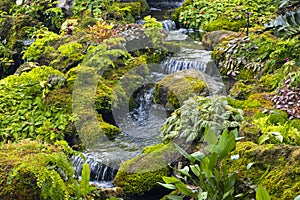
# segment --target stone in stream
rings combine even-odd
[[[207,85],[204,80],[204,74],[199,71],[195,69],[189,69],[168,75],[156,84],[154,93],[153,97],[153,101],[158,104],[161,104],[168,109],[174,110],[180,107],[184,101],[190,97],[199,95],[202,96],[209,96],[209,90]]]
[[[215,46],[221,42],[223,38],[230,36],[230,35],[234,35],[237,36],[237,33],[232,31],[222,30],[218,30],[220,31],[214,31],[206,33],[203,37],[202,42],[204,47],[208,50],[213,50]]]

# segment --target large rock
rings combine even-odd
[[[205,75],[199,71],[194,69],[190,69],[171,74],[167,76],[157,83],[155,90],[153,99],[156,104],[161,104],[168,109],[174,110],[174,109],[180,108],[184,101],[193,96],[209,96],[209,90],[207,85],[204,80],[205,80]]]
[[[114,184],[118,187],[122,187],[123,194],[124,196],[141,195],[159,186],[156,182],[162,182],[162,176],[169,176],[169,170],[168,165],[177,159],[179,155],[175,152],[177,152],[172,143],[167,144],[160,144],[148,147],[144,150],[142,154],[126,161],[122,163],[116,176],[114,180]]]
[[[231,171],[238,171],[239,181],[236,193],[244,193],[243,199],[255,199],[255,191],[253,191],[253,187],[257,186],[258,184],[262,184],[270,194],[272,200],[289,200],[293,199],[298,195],[300,195],[300,178],[299,174],[300,170],[300,150],[299,146],[279,145],[270,144],[262,145],[258,145],[251,142],[238,142],[236,145],[236,150],[232,152],[232,155],[239,155],[239,160],[230,160],[229,163]],[[250,167],[250,163],[253,165]]]
[[[66,142],[58,142],[55,146],[35,141],[25,140],[18,143],[9,143],[0,146],[0,200],[7,200],[15,199],[19,200],[24,199],[24,200],[35,199],[57,199],[70,198],[70,196],[75,196],[72,190],[72,187],[75,183],[73,167],[69,161],[69,156],[63,153],[64,147],[61,146],[67,146]]]
[[[225,38],[231,35],[236,34],[238,34],[232,31],[221,30],[217,30],[219,31],[214,31],[206,33],[203,37],[202,40],[203,46],[208,50],[213,50],[214,47],[218,44]]]

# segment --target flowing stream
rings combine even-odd
[[[87,149],[83,152],[87,159],[91,172],[91,182],[102,188],[108,188],[113,187],[113,179],[118,170],[120,163],[140,154],[145,147],[160,142],[158,137],[162,126],[167,117],[165,109],[159,105],[153,104],[152,100],[152,96],[154,89],[154,84],[160,80],[168,74],[192,68],[200,71],[206,74],[204,78],[211,92],[210,95],[222,94],[224,90],[224,86],[221,80],[215,65],[211,60],[209,51],[204,50],[199,42],[190,39],[184,30],[176,30],[176,26],[174,22],[170,20],[164,20],[162,23],[165,30],[169,33],[166,40],[179,42],[180,44],[191,43],[193,47],[189,49],[188,45],[181,45],[181,50],[175,53],[160,64],[161,71],[152,71],[142,87],[135,91],[132,97],[136,104],[135,108],[119,119],[117,125],[123,132],[110,142],[100,144]],[[73,159],[75,169],[79,175],[84,161],[79,156]],[[163,1],[156,4],[159,8],[167,2]]]

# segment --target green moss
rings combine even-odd
[[[130,7],[130,14],[135,17],[140,16],[140,15],[142,11],[142,7],[140,2],[125,2],[123,3],[118,3],[118,5],[120,8],[129,7]]]
[[[240,69],[238,75],[236,77],[237,79],[242,80],[253,80],[255,75],[255,74],[252,70],[244,69]]]
[[[62,199],[65,195],[68,196],[72,193],[71,189],[74,182],[73,176],[74,172],[73,168],[68,160],[68,156],[62,152],[65,150],[60,145],[54,146],[40,143],[36,141],[25,140],[16,144],[10,143],[0,146],[0,198],[4,200],[17,199],[43,199],[42,193],[46,186],[48,191],[44,191],[44,199]],[[47,182],[47,181],[51,180],[51,176],[56,174],[58,179]],[[56,193],[52,196],[46,196],[52,192],[51,191]],[[63,176],[67,176],[69,180],[65,180]],[[18,170],[16,175],[14,170]],[[58,168],[60,171],[56,171]],[[42,173],[46,172],[46,174]]]
[[[122,188],[125,196],[128,196],[136,194],[142,194],[158,186],[157,182],[161,182],[163,176],[167,176],[169,172],[168,166],[173,158],[175,149],[171,143],[165,145],[159,144],[151,147],[147,147],[142,154],[126,161],[122,163],[116,176],[114,180],[115,185]]]
[[[248,98],[249,96],[250,95],[256,93],[256,89],[255,85],[247,83],[248,82],[243,81],[240,80],[239,82],[238,80],[230,90],[229,92],[231,96],[235,98],[240,100],[244,100]]]
[[[143,149],[143,154],[147,154],[158,150],[166,146],[166,144],[162,143],[158,143],[158,144],[150,146],[147,146],[147,147]]]
[[[118,134],[121,132],[119,128],[115,126],[103,121],[102,116],[91,110],[85,109],[84,114],[83,112],[79,113],[80,115],[80,120],[75,124],[77,124],[76,128],[79,129],[79,137],[85,147],[92,147],[100,143],[98,142],[100,141],[104,141],[108,139],[112,139]]]
[[[204,25],[203,29],[208,32],[212,31],[221,30],[228,30],[237,32],[242,28],[246,27],[246,21],[244,20],[229,20],[227,16],[221,16],[215,20],[211,21]]]
[[[238,142],[236,145],[236,150],[231,153],[234,155],[239,154],[240,158],[234,161],[229,161],[232,171],[239,170],[239,181],[238,188],[241,192],[246,188],[250,190],[249,186],[261,183],[271,195],[271,199],[280,199],[288,200],[293,199],[300,194],[299,185],[300,180],[299,173],[300,151],[299,147],[284,145],[275,145],[271,144],[265,145],[257,145],[251,142]],[[248,193],[242,199],[249,199],[254,198],[255,193]],[[254,163],[250,169],[246,170],[248,163]]]
[[[258,82],[260,89],[260,91],[271,92],[275,90],[280,84],[283,78],[282,73],[281,73],[277,70],[278,71],[273,74],[267,74],[261,77]]]
[[[261,113],[265,110],[269,109],[273,107],[273,102],[271,101],[272,95],[271,93],[256,93],[249,95],[249,97],[245,100],[238,100],[231,98],[227,98],[228,103],[233,107],[243,109],[244,115],[247,117],[251,118],[256,115],[261,115]]]
[[[244,137],[243,140],[244,141],[250,141],[256,143],[257,143],[258,139],[261,134],[260,129],[254,124],[248,121],[243,121],[243,122],[240,128],[239,135],[240,137]]]
[[[268,117],[268,123],[272,124],[273,125],[283,124],[288,121],[288,113],[286,111],[278,110],[280,109],[275,109],[271,111],[273,112],[269,114]]]
[[[168,108],[175,109],[180,107],[185,100],[192,96],[203,95],[205,96],[208,95],[208,89],[206,84],[201,77],[201,73],[196,70],[187,70],[175,73],[167,76],[157,83],[155,87],[154,96],[154,102],[160,104]]]

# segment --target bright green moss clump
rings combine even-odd
[[[198,71],[194,69],[190,69],[172,74],[167,76],[157,83],[155,87],[154,98],[155,103],[161,104],[168,108],[176,109],[180,107],[184,101],[193,96],[207,96],[209,93],[206,83],[202,79],[202,74]]]
[[[126,161],[122,163],[116,176],[114,180],[115,185],[122,188],[125,196],[130,195],[138,194],[142,194],[154,188],[159,186],[156,182],[161,182],[163,176],[167,176],[169,172],[168,166],[176,154],[174,151],[176,151],[171,143],[169,144],[160,144],[149,147],[146,148],[142,154]]]
[[[207,23],[207,24],[204,25],[203,29],[206,31],[211,32],[209,31],[224,30],[228,30],[237,32],[242,28],[246,27],[246,21],[244,20],[228,20],[230,19],[226,16],[224,16],[217,18],[217,19]]]
[[[64,149],[61,145],[52,146],[47,144],[43,144],[36,141],[24,140],[20,143],[16,144],[7,144],[0,146],[0,199],[6,200],[17,199],[65,199],[69,198],[73,192],[72,190],[75,180],[73,177],[74,173],[73,167],[69,161],[69,156],[63,153]],[[64,142],[60,142],[63,146],[68,145]]]
[[[239,159],[234,161],[229,161],[231,166],[232,171],[239,170],[240,183],[238,184],[240,192],[246,189],[252,185],[256,185],[260,183],[264,186],[271,196],[271,199],[277,200],[289,200],[293,199],[300,194],[300,178],[299,174],[300,168],[300,151],[299,147],[284,145],[275,145],[271,144],[263,145],[258,145],[251,142],[238,142],[236,146],[236,150],[231,153],[234,155],[239,154]],[[242,199],[249,199],[254,198],[255,193],[248,193]],[[253,163],[252,167],[247,170],[247,166],[249,163]]]

